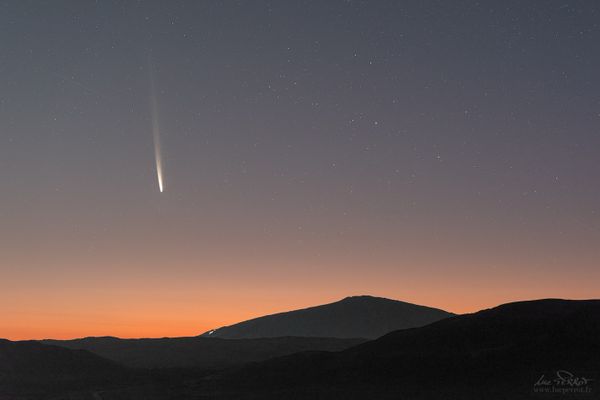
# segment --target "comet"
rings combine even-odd
[[[163,164],[161,147],[160,132],[160,127],[158,115],[158,102],[156,92],[156,87],[152,62],[150,55],[148,58],[148,67],[150,83],[150,96],[151,110],[152,128],[155,160],[158,186],[160,193],[163,193],[164,189]]]

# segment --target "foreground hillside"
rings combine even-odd
[[[333,303],[287,312],[264,316],[206,332],[202,336],[234,339],[247,338],[294,336],[317,337],[354,338],[359,337],[373,339],[395,330],[422,326],[452,316],[453,314],[439,309],[383,298],[368,296],[353,296]]]
[[[15,399],[22,395],[32,396],[32,398],[43,398],[69,390],[77,390],[83,388],[103,387],[111,386],[111,382],[127,377],[129,379],[130,372],[115,363],[83,350],[71,350],[56,346],[45,345],[34,341],[12,342],[0,338],[0,399]]]

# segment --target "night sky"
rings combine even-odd
[[[127,337],[195,335],[214,327],[269,313],[334,301],[349,295],[373,294],[465,313],[509,301],[547,297],[600,298],[600,4],[596,1],[395,1],[382,0],[360,1],[44,1],[0,0],[0,336],[14,339],[108,335]],[[165,192],[159,193],[153,134],[160,136]]]

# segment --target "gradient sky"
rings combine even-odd
[[[600,298],[600,4],[596,1],[403,1],[391,0],[353,1],[35,1],[0,1],[0,337],[15,339],[101,335],[140,337],[189,335],[263,314],[334,301],[349,295],[372,294],[443,308],[455,312],[468,312],[514,300],[548,297]],[[152,59],[164,165],[165,193],[158,192],[154,155],[148,58]]]

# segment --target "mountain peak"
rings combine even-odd
[[[394,301],[389,299],[378,297],[370,295],[354,295],[352,296],[348,296],[342,299],[341,301],[356,301],[365,300],[363,301],[379,299],[377,300],[383,300]]]
[[[352,338],[375,338],[394,330],[422,326],[453,315],[454,314],[442,310],[395,300],[367,295],[358,295],[344,298],[336,302],[297,310],[269,315],[245,321],[232,325],[210,330],[200,336],[205,337],[234,339],[291,336]]]
[[[395,303],[412,304],[403,301],[390,299],[388,298],[363,294],[365,295],[358,295],[348,296],[340,300],[339,302],[382,302]]]

